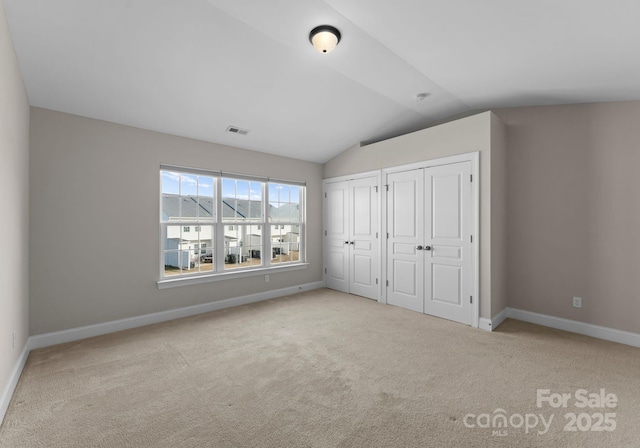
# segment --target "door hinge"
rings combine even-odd
[[[470,178],[470,182],[473,182],[473,176],[471,173]]]
[[[385,184],[386,190],[388,193],[389,189],[389,184]]]
[[[376,286],[378,283],[378,278],[376,278]]]
[[[473,235],[470,235],[470,242],[473,243]]]
[[[378,237],[378,232],[376,232],[376,240]]]
[[[473,296],[470,296],[470,303],[473,304]]]
[[[324,234],[326,236],[327,236],[327,232],[325,229]]]
[[[327,194],[325,191],[324,196],[326,198],[327,198]]]
[[[375,191],[377,194],[378,190],[378,186],[375,186]]]
[[[389,282],[387,279],[386,284],[387,288],[389,286]]]
[[[327,272],[327,268],[325,268],[324,271],[325,275]]]
[[[386,238],[389,239],[389,234],[387,231]]]

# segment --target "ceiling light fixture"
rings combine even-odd
[[[332,51],[340,41],[341,37],[339,30],[332,26],[328,25],[321,25],[310,31],[309,40],[317,51],[324,54]]]

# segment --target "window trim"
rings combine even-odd
[[[193,285],[198,284],[232,279],[278,273],[287,271],[291,271],[307,269],[310,264],[306,262],[300,262],[296,263],[288,263],[280,265],[273,265],[267,268],[263,267],[255,268],[236,269],[220,273],[210,274],[197,274],[163,278],[157,281],[157,285],[158,289],[166,289],[181,286]]]
[[[195,284],[295,270],[306,269],[309,265],[306,260],[306,182],[271,178],[209,170],[161,164],[159,172],[159,199],[160,204],[159,223],[160,228],[159,263],[159,277],[157,284],[159,289],[171,288],[177,286]],[[206,250],[212,250],[215,255],[215,272],[210,271],[164,276],[165,268],[164,263],[166,250],[162,230],[169,223],[162,221],[163,212],[162,203],[163,199],[162,184],[162,171],[168,171],[176,173],[212,177],[214,182],[214,196],[215,220],[204,224],[213,226],[212,245]],[[300,214],[300,222],[295,224],[300,228],[299,242],[300,248],[298,261],[281,262],[272,264],[271,256],[263,257],[261,265],[235,268],[225,270],[224,258],[225,248],[224,242],[225,238],[224,228],[228,225],[257,225],[261,227],[262,243],[260,247],[263,254],[271,254],[272,249],[271,226],[269,215],[269,183],[277,183],[293,186],[302,187],[299,200]],[[222,186],[223,178],[227,178],[253,182],[261,182],[263,191],[262,196],[262,220],[258,223],[225,221],[223,215],[223,209]],[[181,222],[183,226],[196,223]],[[279,222],[280,225],[289,224]]]

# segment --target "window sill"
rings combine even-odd
[[[169,278],[165,278],[157,281],[157,285],[158,289],[164,289],[197,284],[247,277],[305,269],[309,266],[309,263],[298,263],[282,266],[271,267],[265,268],[259,268],[241,271],[229,272],[206,275],[200,275],[191,277]]]

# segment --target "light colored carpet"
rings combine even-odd
[[[325,289],[33,351],[28,361],[0,432],[1,447],[360,447],[640,447],[640,353],[638,349],[509,320],[491,333]],[[619,403],[615,409],[577,409],[573,398],[566,409],[536,408],[536,389],[573,393],[582,388],[590,392],[616,393]],[[540,435],[541,423],[527,434],[525,428],[469,428],[464,425],[466,414],[492,414],[501,408],[517,427],[520,421],[516,414],[554,415],[548,433]],[[593,414],[615,411],[615,431],[564,432],[568,412]],[[467,423],[478,423],[478,419],[467,418]],[[585,416],[580,427],[587,428]]]

